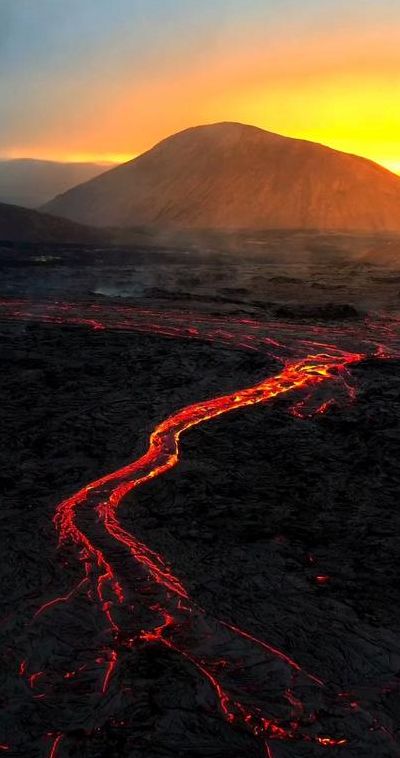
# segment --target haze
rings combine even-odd
[[[394,171],[400,171],[400,49],[398,43],[400,6],[397,0],[280,0],[146,0],[17,0],[2,0],[0,7],[0,54],[1,88],[0,111],[0,157],[30,157],[69,161],[125,161],[146,149],[165,136],[194,124],[228,120],[254,124],[285,135],[305,138],[373,159]]]

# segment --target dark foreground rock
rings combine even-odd
[[[273,743],[273,758],[304,758],[334,755],[355,758],[381,758],[398,756],[400,664],[399,511],[400,363],[367,361],[352,369],[360,390],[356,402],[330,411],[324,416],[304,421],[290,415],[288,400],[238,411],[187,433],[183,439],[180,466],[128,496],[121,512],[124,525],[152,548],[165,555],[194,598],[213,617],[222,618],[283,649],[330,684],[335,692],[351,694],[347,708],[316,714],[326,730],[352,736],[349,746],[330,749],[304,743]],[[190,666],[172,652],[155,646],[125,651],[109,690],[104,697],[89,690],[89,672],[81,672],[68,696],[62,697],[51,679],[28,680],[17,675],[22,660],[28,659],[30,674],[58,667],[61,655],[71,658],[71,674],[86,660],[87,651],[103,638],[99,620],[82,606],[78,613],[63,609],[56,627],[52,616],[32,625],[32,616],[43,601],[64,594],[80,579],[82,566],[73,547],[58,548],[52,520],[56,503],[88,482],[142,454],[154,424],[185,404],[252,384],[276,368],[273,362],[206,344],[143,335],[91,332],[76,328],[12,325],[1,327],[3,367],[0,377],[2,398],[1,479],[1,657],[2,689],[1,740],[12,746],[6,755],[30,758],[48,755],[56,734],[64,734],[59,756],[147,758],[264,755],[260,742],[223,722],[208,690]]]
[[[340,321],[358,318],[359,314],[356,308],[350,304],[340,303],[328,303],[316,305],[297,304],[291,305],[282,305],[275,309],[274,315],[278,318],[298,320],[305,319],[323,321]]]

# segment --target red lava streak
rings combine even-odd
[[[329,575],[319,575],[315,577],[316,582],[320,585],[323,585],[329,583],[331,578]]]
[[[85,588],[89,597],[98,603],[111,634],[112,644],[101,652],[97,665],[103,667],[100,689],[103,694],[113,687],[121,652],[128,648],[158,645],[166,648],[202,679],[214,694],[214,704],[228,724],[248,731],[262,742],[266,756],[273,757],[269,742],[276,740],[310,743],[323,748],[344,746],[348,741],[344,735],[317,734],[314,714],[306,714],[304,702],[292,692],[299,676],[311,687],[323,690],[325,686],[322,678],[304,670],[301,664],[276,647],[227,621],[212,619],[190,596],[188,590],[161,555],[151,549],[123,527],[117,515],[121,502],[132,491],[176,466],[179,460],[181,435],[188,430],[229,412],[293,395],[292,413],[301,417],[324,413],[344,396],[352,401],[355,393],[348,372],[350,366],[368,356],[385,357],[394,354],[385,346],[398,324],[366,323],[353,328],[267,323],[246,319],[214,318],[200,314],[168,313],[116,305],[49,303],[3,300],[0,304],[0,317],[7,319],[34,320],[52,324],[74,324],[96,329],[115,329],[207,340],[235,348],[260,351],[280,361],[281,367],[277,373],[247,388],[189,405],[161,421],[152,432],[146,452],[136,460],[88,484],[58,505],[53,519],[62,543],[72,542],[78,549],[84,572],[81,581],[63,596],[47,600],[35,613],[35,624],[62,603],[73,603]],[[232,652],[222,659],[204,652],[201,633],[209,638],[213,623],[225,637],[227,649],[232,647],[232,640],[240,640],[240,664],[247,652],[259,656],[264,665],[271,660],[289,674],[290,686],[282,687],[282,699],[288,710],[287,716],[278,718],[266,713],[258,697],[252,705],[247,695],[244,699],[234,673],[241,669]],[[131,563],[132,583],[145,582],[148,600],[146,626],[135,628],[135,598],[128,576],[129,558]],[[81,513],[89,514],[100,532],[96,541],[79,520]],[[27,663],[22,661],[20,675],[27,676],[32,688],[43,672],[27,675]],[[54,739],[48,758],[55,758],[63,736],[59,733]],[[320,390],[330,386],[335,395],[321,398]],[[65,679],[74,678],[85,666],[77,666],[75,671],[63,675]],[[327,584],[329,576],[315,576],[317,584]],[[128,635],[126,618],[131,618],[132,630]],[[114,551],[105,546],[110,537]]]
[[[61,741],[63,737],[61,734],[56,736],[51,747],[48,758],[56,758],[57,752]]]

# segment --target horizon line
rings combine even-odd
[[[14,150],[8,151],[0,155],[0,162],[20,160],[68,164],[78,164],[87,163],[102,166],[109,166],[114,167],[133,160],[154,147],[162,141],[182,132],[195,127],[189,126],[170,133],[143,150],[139,152],[115,152],[111,151],[96,153],[71,151],[61,154],[53,151],[30,155],[25,151],[18,153]],[[284,137],[318,144],[336,151],[368,160],[395,174],[400,176],[400,158],[378,158],[352,151],[342,149],[334,144],[291,134],[283,134],[274,130],[269,130],[254,124],[247,124],[237,121],[220,121],[201,124],[196,126],[208,126],[217,123],[234,123],[252,127]]]

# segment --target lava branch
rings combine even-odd
[[[108,535],[129,551],[133,560],[143,568],[154,582],[165,590],[167,599],[176,596],[180,615],[183,609],[190,613],[203,611],[190,599],[188,592],[182,583],[171,571],[161,556],[150,549],[122,527],[117,517],[118,507],[129,492],[176,466],[179,459],[179,442],[181,434],[195,426],[237,409],[266,402],[294,391],[314,388],[343,372],[346,364],[360,360],[360,354],[347,354],[345,364],[342,358],[315,355],[296,363],[288,364],[276,376],[266,379],[252,387],[185,407],[159,424],[152,433],[148,449],[143,456],[118,470],[97,479],[57,506],[54,520],[62,542],[70,539],[85,551],[86,559],[95,563],[103,572],[97,580],[97,596],[117,638],[119,628],[112,615],[112,604],[104,601],[103,583],[109,583],[119,603],[124,603],[124,595],[113,568],[102,553],[76,525],[77,508],[100,499],[96,509]],[[251,710],[228,693],[205,663],[171,639],[171,631],[181,623],[172,613],[158,609],[164,616],[164,623],[149,631],[141,630],[139,641],[160,643],[191,663],[214,689],[222,716],[230,723],[243,727],[265,742],[274,739],[314,742],[322,746],[344,745],[347,740],[316,736],[312,737],[301,731],[299,723],[293,721],[288,729],[256,709]],[[221,622],[232,633],[254,643],[291,668],[293,674],[302,673],[319,687],[324,686],[322,680],[302,670],[300,665],[283,652],[232,624]],[[117,651],[112,649],[102,684],[102,693],[106,691],[117,665],[118,658]]]
[[[118,648],[123,634],[116,617],[118,608],[127,606],[125,589],[114,564],[77,523],[78,512],[85,506],[98,517],[108,537],[131,557],[134,563],[163,594],[165,603],[148,606],[163,621],[143,630],[129,641],[130,645],[160,644],[193,666],[214,691],[220,713],[227,722],[245,729],[262,741],[267,756],[272,757],[269,741],[276,740],[312,742],[322,747],[344,746],[348,739],[309,734],[304,730],[303,705],[288,687],[284,697],[292,706],[291,720],[272,719],[258,707],[246,706],[224,686],[215,673],[216,661],[207,662],[179,642],[184,617],[205,616],[205,611],[191,599],[181,580],[176,577],[164,558],[123,528],[118,518],[118,509],[123,499],[132,491],[176,466],[179,460],[181,435],[187,430],[231,411],[270,401],[298,390],[313,397],[319,386],[339,381],[348,398],[354,399],[354,390],[347,381],[348,367],[371,354],[381,359],[395,353],[383,345],[384,337],[393,337],[394,333],[381,324],[365,324],[367,338],[361,328],[355,336],[344,328],[328,329],[319,325],[303,327],[309,338],[301,339],[294,333],[293,325],[273,324],[280,338],[273,339],[264,333],[270,326],[246,319],[214,319],[196,313],[194,318],[196,326],[187,327],[187,314],[172,314],[115,306],[108,311],[96,304],[77,304],[47,303],[42,313],[25,301],[1,301],[0,313],[4,318],[41,321],[45,323],[82,325],[97,330],[106,328],[206,340],[235,347],[260,351],[276,358],[284,366],[277,374],[251,387],[219,397],[190,405],[171,415],[154,429],[146,453],[135,461],[88,484],[57,507],[54,519],[61,543],[70,541],[78,547],[86,575],[69,593],[44,603],[34,615],[35,622],[39,621],[42,614],[63,603],[71,603],[82,589],[94,580],[96,595],[113,637],[113,646],[108,649],[105,669],[100,690],[104,695],[113,680],[118,664]],[[233,635],[258,648],[290,669],[293,680],[302,673],[315,687],[324,688],[323,680],[304,671],[299,664],[277,648],[230,623],[215,619]],[[328,335],[347,344],[357,340],[363,352],[354,352],[326,341]],[[325,413],[336,399],[332,396],[318,405],[311,415]],[[51,758],[55,757],[64,735],[57,731],[51,749]],[[295,415],[304,416],[306,401],[302,400],[291,408]],[[28,678],[35,681],[44,672],[36,672]],[[26,664],[20,674],[26,676]],[[368,353],[366,344],[374,347]]]

